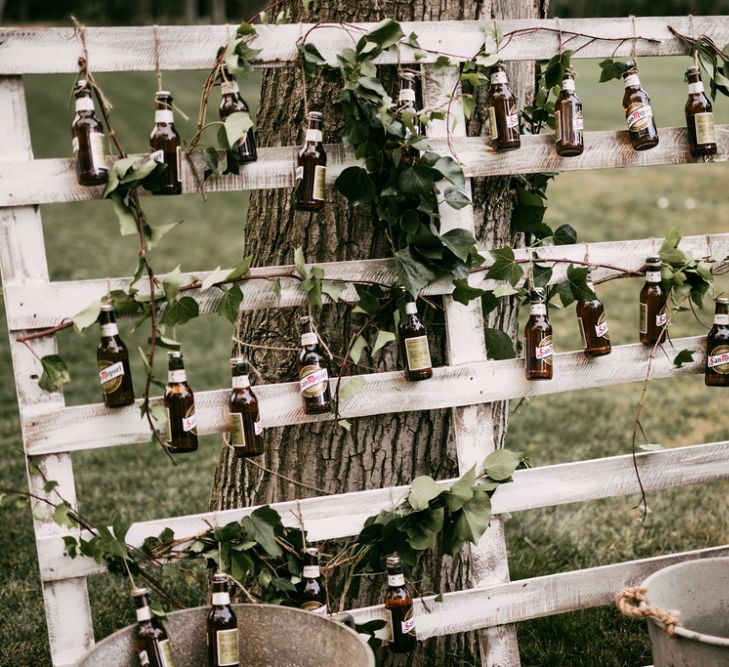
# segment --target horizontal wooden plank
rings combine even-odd
[[[680,55],[689,52],[669,31],[667,26],[671,25],[683,33],[708,34],[720,45],[729,41],[729,18],[725,16],[693,16],[693,31],[688,17],[670,17],[591,19],[561,19],[558,26],[565,32],[571,31],[585,34],[566,43],[569,35],[562,35],[565,46],[576,51],[575,58],[624,57],[631,55],[631,37],[635,35],[660,41],[656,43],[638,40],[635,49],[638,56]],[[0,29],[0,74],[76,73],[78,59],[83,53],[80,37],[72,28],[45,28],[20,27]],[[87,28],[89,63],[94,72],[136,71],[155,71],[155,34],[152,27]],[[160,65],[163,70],[209,69],[212,65],[218,48],[234,35],[235,25],[212,26],[157,26],[156,31],[160,44]],[[415,50],[405,46],[401,49],[400,63],[432,63],[440,52],[458,60],[469,60],[478,53],[483,44],[484,21],[440,21],[436,22],[402,22],[405,35],[415,32],[423,49],[427,50],[424,57],[416,62]],[[522,31],[504,40],[501,51],[505,60],[531,60],[549,58],[558,51],[559,39],[555,19],[500,20],[499,25],[505,34]],[[311,29],[312,24],[286,24],[278,26],[256,25],[259,35],[253,46],[262,50],[256,62],[258,67],[272,67],[298,61],[297,40]],[[336,54],[352,44],[350,35],[337,24],[328,24],[308,35],[307,41],[315,45],[329,63],[336,63]],[[375,24],[349,24],[355,37]],[[395,64],[398,60],[395,54],[385,54],[378,60],[382,64]]]
[[[626,131],[597,131],[584,133],[585,149],[582,155],[568,158],[558,156],[555,151],[553,135],[523,135],[521,150],[498,153],[492,149],[487,139],[480,137],[455,137],[452,141],[452,154],[462,163],[467,176],[474,177],[541,172],[550,172],[726,161],[729,157],[729,125],[717,125],[718,155],[706,158],[692,158],[689,152],[686,128],[659,128],[660,141],[657,147],[646,151],[633,151]],[[13,206],[99,199],[103,188],[78,186],[72,160],[68,158],[58,158],[0,163],[0,206]],[[209,192],[223,192],[275,188],[292,188],[294,184],[294,156],[298,147],[259,148],[259,161],[242,167],[240,175],[229,175],[211,179],[205,184]],[[331,185],[343,169],[356,163],[352,151],[339,144],[328,144],[326,148],[328,155],[327,182]],[[182,173],[183,193],[197,193],[198,184],[188,161],[184,159]],[[445,155],[451,151],[444,139],[431,139],[432,148]],[[193,157],[198,176],[204,172],[203,158],[197,154]]]
[[[59,282],[35,285],[5,285],[5,292],[9,330],[14,331],[46,328],[74,315],[93,301],[101,299],[109,289],[128,289],[130,277],[94,280]],[[534,250],[541,259],[584,261],[586,253],[592,263],[614,266],[629,271],[636,271],[640,269],[646,257],[659,249],[663,239],[650,239],[542,247]],[[270,280],[273,276],[289,275],[294,267],[289,266],[254,268],[251,272],[252,278],[244,286],[245,297],[240,308],[245,311],[272,308],[300,306],[305,303],[305,296],[299,289],[299,281],[288,278],[281,279],[281,298],[277,301]],[[316,264],[324,271],[325,278],[342,281],[374,281],[390,286],[396,279],[394,261],[387,259]],[[683,237],[680,247],[698,257],[714,257],[717,261],[729,256],[729,233]],[[221,297],[221,291],[216,288],[202,292],[193,289],[187,293],[196,299],[203,314],[215,312]],[[452,293],[451,281],[441,280],[422,291],[427,295],[439,295]],[[485,279],[485,271],[471,275],[470,281],[473,286],[493,290],[496,281]],[[564,281],[567,265],[563,263],[555,266],[551,283]],[[210,272],[183,273],[183,284],[190,284],[196,279],[203,280]],[[358,297],[354,288],[349,284],[340,297],[348,302],[356,302]],[[618,274],[614,269],[596,269],[593,276],[597,281]],[[520,249],[514,253],[519,260],[528,259],[528,250]],[[139,288],[142,293],[148,293],[145,281],[141,281]],[[483,267],[491,266],[490,255],[484,250],[487,260]]]
[[[711,548],[684,552],[514,581],[507,583],[443,594],[442,602],[435,602],[435,595],[414,600],[414,613],[418,637],[422,640],[432,637],[464,632],[605,605],[611,605],[616,594],[625,588],[638,585],[654,572],[674,564],[691,560],[729,556],[729,544]],[[376,606],[350,610],[358,624],[377,619],[385,619],[384,606]],[[385,639],[384,630],[377,634]]]
[[[641,344],[616,346],[609,357],[589,358],[581,352],[567,352],[554,355],[555,378],[547,382],[530,382],[525,379],[523,359],[479,362],[436,368],[430,381],[417,383],[407,382],[400,371],[360,375],[363,389],[342,403],[342,417],[351,418],[380,414],[455,407],[640,381],[644,378],[649,349]],[[70,407],[52,412],[24,411],[22,416],[27,452],[32,455],[73,451],[135,443],[148,443],[150,436],[146,421],[140,417],[139,399],[136,405],[110,411],[101,404]],[[331,419],[333,415],[304,415],[297,382],[256,386],[254,390],[259,400],[262,424],[267,428]],[[229,389],[195,393],[199,434],[219,433],[227,429],[227,404]],[[695,351],[694,360],[680,368],[674,368],[671,354],[657,354],[653,363],[652,378],[657,379],[704,372],[705,335],[673,340],[675,348]],[[344,384],[353,380],[345,377]]]
[[[492,498],[492,511],[497,515],[537,508],[639,493],[631,454],[521,470],[513,475],[513,483],[501,485]],[[299,510],[311,542],[357,535],[362,528],[366,518],[397,503],[407,492],[407,485],[272,504],[285,524],[291,526],[299,526]],[[639,453],[637,459],[645,490],[650,491],[729,479],[729,441]],[[252,513],[257,507],[243,508],[135,523],[130,528],[126,541],[133,546],[140,546],[146,537],[158,534],[169,526],[179,539],[206,531],[211,526],[222,526]],[[63,556],[63,539],[57,535],[44,537],[39,543],[42,577],[47,581],[102,572],[104,567],[87,558],[71,559]],[[448,484],[455,480],[444,480],[441,484]]]

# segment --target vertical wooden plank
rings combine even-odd
[[[450,365],[487,360],[484,332],[484,323],[480,302],[475,301],[465,307],[447,296],[443,299],[446,322],[447,348]],[[464,473],[474,466],[480,466],[487,454],[495,449],[491,403],[453,409],[453,418],[460,474]],[[450,117],[443,121],[431,121],[427,129],[428,137],[448,137],[449,126],[452,137],[466,137],[466,123],[460,98],[459,69],[455,67],[436,69],[425,67],[424,104],[430,108],[446,108],[454,89],[456,93],[450,105]],[[471,548],[471,585],[476,587],[509,581],[508,560],[502,519],[496,517],[478,544]],[[519,667],[520,663],[515,624],[479,630],[482,664],[486,667]],[[469,206],[457,210],[442,202],[439,207],[441,234],[457,227],[475,232],[473,209]],[[439,200],[446,186],[439,186]],[[471,195],[470,180],[467,184],[467,195]]]
[[[42,582],[44,601],[53,667],[63,667],[74,664],[86,649],[93,644],[93,631],[85,577],[56,582]],[[34,207],[12,207],[0,209],[0,270],[4,286],[38,285],[49,282],[40,212]],[[10,345],[21,416],[30,413],[50,412],[65,407],[62,393],[47,393],[37,386],[37,379],[42,370],[37,357],[56,352],[55,339],[33,341],[27,346],[17,342],[16,337],[22,335],[23,331],[10,335]],[[0,160],[33,159],[22,77],[1,77],[0,82],[0,118],[4,119],[0,127]],[[59,495],[75,506],[76,500],[74,480],[70,454],[35,457],[35,462],[45,477],[60,482],[56,490],[47,495],[43,490],[44,478],[27,468],[29,489],[32,494],[59,502]],[[45,520],[33,519],[36,538],[63,532],[50,518]],[[46,504],[39,500],[33,502],[34,507],[42,507]]]

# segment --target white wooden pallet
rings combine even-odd
[[[0,116],[7,121],[0,127],[0,263],[25,450],[73,503],[75,496],[71,451],[146,442],[150,438],[135,406],[112,412],[99,405],[66,407],[61,393],[46,394],[36,386],[39,363],[17,337],[57,323],[107,292],[108,280],[49,282],[38,204],[96,199],[101,189],[79,187],[69,158],[33,160],[21,76],[32,73],[75,73],[82,45],[71,29],[1,29]],[[630,455],[518,471],[493,497],[494,519],[482,542],[473,549],[472,590],[445,593],[443,602],[417,602],[418,631],[421,638],[481,629],[484,665],[518,665],[518,649],[511,624],[531,618],[609,603],[616,591],[675,561],[729,554],[726,546],[510,582],[501,517],[505,513],[637,493]],[[342,405],[344,414],[353,417],[399,411],[453,408],[460,471],[480,462],[493,447],[488,420],[492,401],[637,381],[644,376],[648,351],[641,345],[618,346],[606,359],[586,359],[579,351],[557,354],[555,379],[548,383],[528,384],[521,360],[487,361],[481,333],[484,324],[478,306],[463,307],[450,299],[451,286],[437,282],[425,292],[445,296],[449,365],[438,369],[429,383],[405,383],[399,372],[364,375],[365,390]],[[452,143],[469,176],[477,176],[696,162],[688,155],[685,128],[662,128],[659,148],[638,153],[629,148],[625,132],[587,132],[583,156],[563,160],[554,153],[552,136],[524,137],[521,151],[496,155],[482,138],[465,138],[462,111]],[[53,666],[72,665],[94,640],[85,578],[104,569],[90,559],[64,557],[62,537],[68,532],[49,521],[34,520]],[[729,17],[653,17],[655,18],[561,20],[561,28],[606,38],[638,35],[661,40],[636,42],[638,56],[685,55],[685,47],[668,32],[667,23],[684,33],[707,33],[721,45],[729,40]],[[639,454],[638,463],[647,491],[729,479],[728,441]],[[355,535],[367,517],[402,496],[405,486],[301,500],[304,523],[314,540]],[[89,28],[89,61],[93,71],[154,71],[155,65],[153,28]],[[209,69],[218,49],[233,33],[234,26],[157,27],[162,69]],[[211,192],[293,186],[293,147],[262,147],[258,163],[244,167],[241,174],[212,180],[207,187]],[[636,270],[660,245],[660,238],[539,249],[540,257],[582,260],[588,249],[591,261]],[[474,56],[482,41],[483,22],[405,23],[405,32],[416,31],[424,48],[451,52],[457,60]],[[501,21],[503,32],[533,28],[553,29],[516,36],[502,50],[506,60],[531,60],[551,57],[558,49],[557,24],[551,20]],[[128,538],[133,545],[169,526],[180,536],[239,519],[256,508],[241,508],[224,512],[161,518],[133,525]],[[259,67],[275,67],[298,60],[294,44],[308,25],[258,26]],[[257,387],[265,426],[280,426],[313,420],[302,413],[293,383]],[[389,259],[320,264],[328,278],[392,282],[395,273]],[[248,280],[243,309],[290,307],[304,302],[294,280],[283,279],[281,301],[276,301],[266,281]],[[663,354],[654,361],[652,377],[663,378],[702,372],[703,336],[674,341],[676,348],[696,350],[695,361],[677,370]],[[196,394],[201,433],[223,431],[225,390]],[[698,256],[729,256],[729,233],[684,238],[681,245]],[[350,40],[339,29],[315,31],[311,39],[328,60]],[[574,57],[629,56],[632,46],[596,39]],[[474,228],[472,209],[455,210],[441,209],[443,227]],[[329,180],[354,161],[350,151],[341,146],[329,146]],[[712,161],[729,160],[729,126],[718,127],[719,153]],[[56,351],[53,337],[29,342],[39,357]],[[433,145],[445,151],[444,125],[434,121],[430,129]],[[217,297],[192,290],[204,313],[215,309]],[[353,610],[359,621],[382,616],[382,607]],[[286,523],[292,523],[294,502],[274,504]],[[253,277],[290,271],[292,267],[262,267],[252,270]],[[194,180],[186,163],[183,168],[184,192],[195,192]],[[470,277],[473,286],[494,287],[483,271]],[[453,70],[431,70],[431,76],[453,82]],[[415,63],[413,49],[403,48],[399,62]],[[433,85],[425,91],[430,104],[443,94]],[[28,476],[31,492],[44,495],[37,478]],[[125,288],[128,276],[111,280],[111,288]],[[565,265],[555,266],[555,281],[564,277]],[[353,288],[346,289],[343,298],[356,300]],[[395,58],[386,53],[381,64],[395,64]],[[419,63],[430,65],[436,58],[430,53]],[[599,270],[597,280],[615,272]],[[204,278],[207,270],[186,276]]]

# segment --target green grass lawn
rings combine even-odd
[[[522,578],[727,542],[726,483],[650,494],[651,516],[641,525],[632,509],[636,498],[617,499],[527,512],[508,517],[507,531],[512,577]],[[728,165],[701,165],[642,169],[565,173],[550,188],[547,221],[554,227],[567,222],[577,229],[580,240],[592,241],[659,236],[677,223],[685,235],[726,231],[728,214],[723,207]],[[81,509],[96,521],[107,521],[117,508],[136,520],[205,511],[218,453],[218,438],[203,438],[199,452],[172,469],[154,448],[134,445],[73,454]],[[522,405],[511,420],[507,445],[527,452],[535,466],[629,452],[632,417],[641,387],[630,385],[537,398]],[[647,635],[642,624],[623,621],[613,609],[584,611],[520,624],[519,632],[524,665],[638,666],[650,663]],[[0,604],[5,612],[0,615],[0,665],[49,665],[30,513],[7,502],[0,509],[4,529],[0,533]],[[230,265],[238,258],[247,202],[245,193],[213,194],[206,205],[195,195],[144,201],[154,222],[185,222],[155,250],[159,272],[172,269],[179,260],[187,271]],[[59,280],[128,275],[135,266],[134,243],[119,238],[116,218],[106,202],[42,206],[51,278]],[[644,420],[650,441],[672,446],[727,438],[723,392],[704,388],[701,376],[653,383]],[[69,154],[71,111],[65,106],[72,77],[38,76],[26,80],[35,154],[41,158]],[[197,319],[180,330],[194,390],[227,386],[230,325],[216,316]],[[152,123],[153,76],[128,74],[98,77],[115,105],[116,129],[130,151],[144,151]],[[4,486],[25,487],[20,436],[4,319],[0,320],[0,478]],[[652,96],[659,125],[682,125],[685,89],[682,79],[688,58],[641,61],[643,83]],[[584,103],[587,129],[623,128],[620,82],[597,85],[599,71],[596,62],[580,62],[577,86]],[[66,391],[67,404],[98,402],[94,357],[95,331],[82,338],[67,332],[58,338],[75,380]],[[89,581],[97,637],[103,636],[132,620],[125,587],[107,574]],[[638,280],[610,282],[599,292],[607,305],[613,344],[635,343]],[[191,136],[203,72],[166,74],[164,83],[193,120],[177,122],[184,136]],[[580,347],[573,308],[552,312],[557,349],[568,350]],[[673,335],[699,334],[704,330],[688,316],[681,316],[673,328]],[[718,120],[729,123],[726,101],[718,100]],[[143,335],[124,335],[131,349],[145,342]],[[141,362],[133,354],[134,374],[142,378]],[[661,196],[668,200],[668,208],[657,207]],[[248,102],[255,102],[252,86],[247,92]],[[186,591],[178,591],[181,597],[194,601]]]

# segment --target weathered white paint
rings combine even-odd
[[[445,318],[448,364],[455,365],[471,362],[486,362],[487,356],[484,333],[485,324],[479,299],[465,306],[446,296],[443,300]],[[492,405],[486,403],[453,408],[453,434],[455,438],[459,470],[461,474],[478,465],[495,448],[492,419]],[[509,568],[503,523],[500,518],[493,518],[491,528],[476,545],[470,545],[471,558],[470,585],[476,587],[509,581]],[[521,666],[515,626],[480,631],[481,662],[484,667]],[[423,105],[429,108],[440,108],[447,105],[453,90],[460,94],[460,68],[435,69],[425,66]],[[457,210],[445,203],[444,192],[449,183],[440,182],[436,186],[441,233],[460,228],[475,234],[475,224],[472,205]],[[450,129],[453,136],[466,137],[466,122],[462,105],[459,99],[451,104],[451,119],[435,120],[427,125],[428,138],[447,138]],[[471,182],[467,182],[466,195],[471,198]]]
[[[363,390],[342,403],[341,415],[347,418],[406,411],[461,407],[508,399],[527,397],[641,381],[645,374],[649,348],[636,344],[614,347],[610,357],[589,358],[580,351],[555,354],[555,378],[547,382],[529,382],[524,378],[523,359],[466,363],[461,365],[436,368],[431,381],[408,383],[399,371],[361,375]],[[50,413],[44,410],[36,412],[25,411],[23,418],[28,452],[33,454],[54,453],[128,444],[149,442],[148,424],[140,417],[138,400],[135,405],[115,410],[106,409],[102,404],[69,407]],[[311,416],[303,414],[296,382],[255,386],[264,428],[331,419],[330,415]],[[704,372],[705,335],[673,340],[676,350],[687,349],[694,351],[694,361],[674,369],[670,347],[655,356],[651,378],[657,379]],[[199,434],[223,432],[227,427],[226,408],[229,390],[196,392],[196,410]]]
[[[639,490],[633,467],[632,455],[618,456],[519,470],[514,473],[512,483],[501,485],[492,497],[492,510],[495,516],[516,512],[571,503],[638,494]],[[277,503],[270,505],[281,515],[284,525],[299,526],[299,508],[310,541],[321,541],[357,535],[368,517],[389,508],[407,494],[408,486],[399,486]],[[645,489],[649,492],[729,479],[729,440],[636,454]],[[246,507],[231,510],[160,519],[136,523],[130,527],[127,540],[132,546],[140,546],[146,537],[157,535],[169,526],[178,538],[187,537],[237,521],[255,511],[258,507]],[[42,576],[47,581],[90,575],[104,571],[104,567],[85,557],[71,559],[63,555],[64,545],[59,534],[39,538],[39,553]],[[440,482],[446,486],[456,480],[451,479]]]
[[[587,39],[581,38],[570,41],[567,48],[577,50],[573,58],[628,57],[631,53],[631,39],[623,43],[604,40],[611,38],[629,38],[635,34],[660,40],[659,44],[637,41],[636,50],[638,56],[679,55],[689,52],[668,30],[670,24],[684,34],[708,34],[720,45],[729,41],[729,18],[715,16],[704,17],[694,16],[692,27],[687,17],[635,18],[635,26],[628,18],[564,19],[560,21],[561,29],[605,38],[587,45]],[[8,28],[0,30],[0,74],[45,73],[76,73],[78,59],[83,53],[79,36],[70,28]],[[155,38],[152,27],[87,28],[89,62],[93,71],[155,71]],[[236,26],[157,26],[160,43],[160,65],[163,70],[207,69],[213,65],[217,49],[233,35]],[[459,60],[473,59],[483,45],[484,21],[442,21],[438,22],[402,22],[405,35],[415,32],[422,48],[447,54]],[[298,60],[297,39],[311,28],[311,24],[278,26],[256,25],[259,37],[252,46],[263,49],[256,63],[260,68],[284,65]],[[558,51],[558,33],[543,31],[516,36],[501,46],[504,60],[531,60],[548,58]],[[308,41],[315,44],[327,61],[335,64],[337,52],[352,46],[351,37],[335,23],[310,34]],[[558,28],[554,19],[500,20],[499,25],[505,34],[515,30],[539,28]],[[385,54],[378,61],[383,64],[415,63],[415,49],[402,47],[399,62],[395,54]],[[355,38],[375,24],[358,23]],[[421,63],[433,63],[438,54],[426,53]]]
[[[539,577],[444,594],[440,604],[431,596],[413,601],[418,638],[424,639],[508,623],[513,623],[583,609],[612,604],[616,593],[627,587],[638,585],[653,572],[676,563],[699,558],[723,557],[729,555],[729,545],[666,555]],[[377,606],[350,610],[358,624],[375,619],[384,619],[384,606]]]
[[[718,152],[714,157],[692,158],[689,152],[686,128],[659,128],[660,144],[649,151],[633,151],[626,131],[587,131],[584,136],[585,149],[581,156],[565,158],[556,155],[553,135],[522,135],[522,146],[519,150],[499,153],[493,150],[484,137],[454,137],[450,147],[445,139],[432,139],[433,149],[445,154],[451,153],[462,163],[466,176],[473,177],[528,173],[537,171],[554,172],[593,169],[726,161],[729,157],[729,125],[718,125],[716,129]],[[36,160],[19,160],[0,166],[0,206],[87,200],[101,198],[102,187],[85,187],[77,184],[71,158]],[[294,187],[294,155],[297,147],[260,147],[258,151],[258,161],[241,167],[241,174],[210,178],[205,184],[206,190],[213,193],[256,189],[289,188]],[[357,163],[351,150],[339,144],[331,144],[326,147],[328,157],[327,182],[332,183],[343,169]],[[183,193],[197,193],[199,187],[189,163],[184,159],[182,173]],[[204,172],[204,159],[197,152],[192,158],[199,175]]]
[[[128,290],[131,278],[118,278],[6,286],[5,292],[10,331],[50,327],[75,314],[93,301],[98,300],[110,290]],[[627,241],[606,242],[543,247],[533,250],[540,259],[583,261],[587,252],[591,263],[613,266],[628,271],[639,271],[648,255],[656,253],[662,242],[662,238]],[[305,302],[305,296],[299,288],[299,280],[281,278],[281,299],[276,300],[270,277],[290,275],[295,268],[291,265],[286,266],[252,268],[251,278],[243,287],[245,298],[241,306],[244,311],[282,307],[302,306]],[[311,264],[321,268],[326,278],[342,281],[373,281],[390,286],[396,279],[394,261],[387,259]],[[729,233],[684,237],[679,247],[698,257],[712,257],[716,260],[725,259],[729,254]],[[220,301],[220,289],[210,289],[204,293],[194,290],[188,292],[198,303],[202,314],[214,312]],[[439,295],[450,294],[453,288],[451,280],[441,280],[423,290],[424,295]],[[469,284],[484,289],[492,289],[497,285],[496,281],[485,279],[486,271],[471,274]],[[554,271],[550,285],[565,280],[568,263],[554,264]],[[208,275],[208,271],[182,273],[183,284],[190,284],[196,278],[202,280]],[[620,273],[610,269],[595,269],[592,275],[597,282]],[[349,284],[340,297],[347,302],[356,302],[358,297],[354,288]],[[517,249],[514,254],[518,261],[529,259],[529,250]],[[489,267],[493,262],[486,248],[483,268]],[[149,293],[146,283],[139,284],[140,294]]]
[[[94,641],[85,578],[43,583],[42,590],[52,657],[55,666],[72,664]],[[40,213],[35,208],[0,208],[0,269],[4,288],[48,284],[48,275]],[[61,393],[50,394],[38,388],[36,380],[41,371],[40,364],[33,355],[40,356],[57,352],[54,338],[30,343],[31,350],[11,338],[10,344],[21,415],[27,410],[38,409],[49,411],[62,410],[65,404]],[[0,77],[0,116],[3,120],[0,130],[0,160],[32,159],[32,155],[23,84],[20,77]],[[76,499],[71,457],[66,454],[39,457],[34,461],[47,478],[56,480],[59,484],[55,492],[48,494],[43,489],[44,479],[27,467],[29,491],[40,499],[31,502],[35,510],[47,506],[40,498],[59,502],[58,494],[75,505]],[[36,538],[61,534],[63,530],[52,521],[49,514],[49,519],[33,521]]]

